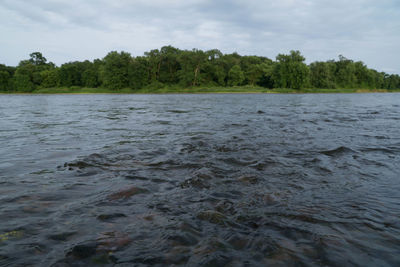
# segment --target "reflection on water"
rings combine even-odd
[[[258,266],[271,264],[284,265],[336,265],[383,266],[400,264],[400,171],[399,94],[390,94],[340,95],[130,95],[0,96],[0,265],[77,266],[104,264],[121,266],[152,265]]]

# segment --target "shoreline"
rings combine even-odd
[[[216,87],[214,88],[189,88],[185,89],[179,88],[144,89],[133,90],[128,88],[120,90],[113,90],[102,88],[49,88],[37,89],[31,92],[0,92],[0,95],[52,95],[50,94],[61,95],[106,94],[114,94],[118,95],[125,94],[343,94],[376,93],[399,93],[400,89],[393,90],[383,89],[365,89],[361,88],[355,89],[299,89],[301,90],[293,89],[285,89],[281,88],[275,89],[271,89],[256,87]]]

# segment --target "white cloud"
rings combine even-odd
[[[227,53],[235,51],[241,54],[254,54],[273,58],[279,53],[285,53],[292,49],[301,50],[309,61],[333,59],[340,54],[356,60],[362,60],[369,66],[377,69],[400,73],[400,56],[397,51],[397,45],[400,41],[400,3],[395,0],[374,1],[370,0],[338,0],[334,1],[322,0],[282,0],[278,1],[258,0],[173,0],[169,1],[161,0],[89,0],[85,1],[75,0],[3,0],[0,4],[0,31],[3,37],[0,41],[0,62],[10,65],[15,65],[34,51],[41,51],[49,59],[59,64],[69,61],[102,58],[111,50],[122,50],[130,52],[134,55],[141,55],[145,51],[170,44],[182,49],[198,48],[203,49],[217,48]]]

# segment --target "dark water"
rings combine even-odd
[[[286,266],[395,266],[400,264],[400,94],[340,94],[336,95],[76,95],[62,96],[0,96],[0,266],[85,266],[99,264],[122,266],[170,265],[205,266],[261,266],[271,264]]]

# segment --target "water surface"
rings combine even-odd
[[[323,265],[394,266],[400,264],[400,94],[274,95],[211,95],[70,95],[0,96],[0,265],[75,266],[106,264],[111,266],[182,265],[222,266],[299,265],[318,266]]]

